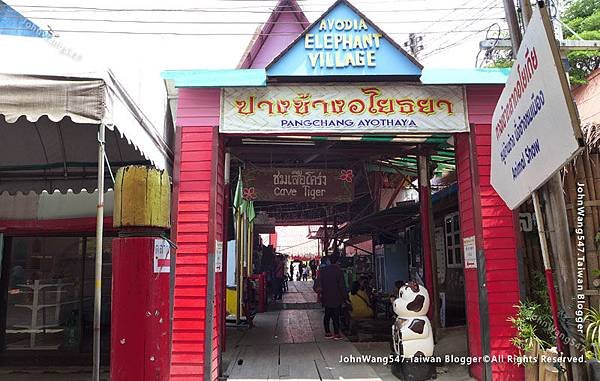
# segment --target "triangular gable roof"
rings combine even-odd
[[[300,35],[267,66],[267,75],[271,77],[350,76],[374,75],[381,76],[409,77],[414,78],[420,76],[423,66],[361,12],[346,0],[337,0],[323,15],[312,24]],[[352,37],[351,42],[355,38],[359,38],[358,44],[363,46],[355,49],[339,47],[344,44],[338,40],[338,48],[332,47],[336,42],[335,37],[340,34]],[[365,24],[354,24],[351,31],[335,30],[334,24],[328,24],[332,21],[348,20],[358,22],[363,20]],[[324,21],[328,33],[333,35],[330,40],[332,48],[323,50],[323,34],[320,25]],[[339,63],[344,64],[346,59],[353,61],[355,66],[347,65],[343,67],[331,67]],[[368,56],[373,53],[374,61],[367,62]],[[363,37],[369,41],[369,48],[364,48],[368,44]],[[309,44],[312,48],[307,48],[304,44]],[[349,59],[348,52],[354,57]]]
[[[30,20],[2,1],[0,1],[0,35],[6,35],[30,37],[50,37],[49,33],[43,30]]]
[[[254,68],[265,68],[267,64],[285,48],[286,48],[293,39],[304,31],[309,26],[309,22],[296,0],[280,0],[267,21],[262,26],[258,28],[256,33],[243,56],[238,67],[243,69]]]

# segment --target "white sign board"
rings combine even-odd
[[[438,283],[442,285],[445,281],[446,271],[446,258],[445,241],[444,228],[440,227],[434,229],[434,235],[435,249],[437,261],[437,269]]]
[[[468,131],[463,87],[457,86],[390,85],[306,85],[272,86],[257,88],[224,88],[222,98],[222,118],[220,126],[220,133],[400,133],[447,133]]]
[[[491,167],[491,184],[510,209],[515,209],[580,150],[578,139],[581,135],[577,116],[554,38],[551,24],[546,9],[536,7],[525,34],[512,70],[493,115],[491,139],[492,152]]]
[[[477,268],[477,253],[475,240],[475,236],[472,236],[463,238],[464,265],[464,269],[471,268]]]
[[[170,273],[170,245],[168,241],[164,239],[155,239],[154,244],[154,248],[153,263],[154,273]]]
[[[215,243],[215,272],[219,273],[223,271],[223,242],[217,240]]]

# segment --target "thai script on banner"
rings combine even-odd
[[[526,46],[525,55],[525,62],[524,66],[517,62],[515,67],[518,73],[518,79],[513,88],[509,90],[510,96],[505,104],[500,104],[501,116],[498,122],[494,127],[497,140],[501,136],[509,121],[512,116],[514,111],[523,95],[526,91],[529,83],[538,68],[538,60],[535,47],[530,48]]]
[[[310,185],[327,186],[327,176],[321,171],[316,172],[311,170],[305,171],[301,169],[296,170],[292,170],[291,173],[282,173],[278,169],[277,173],[273,174],[273,185]]]
[[[545,8],[535,7],[534,11],[506,84],[493,114],[491,133],[491,184],[510,209],[516,208],[579,151],[580,147],[577,138],[581,136],[576,113],[553,34],[550,18]]]
[[[244,199],[251,201],[280,201],[303,202],[332,202],[337,203],[353,201],[354,189],[353,181],[354,177],[353,169],[310,169],[288,168],[252,168],[242,170],[243,186],[242,195]]]
[[[332,132],[336,131],[368,133],[373,132],[468,132],[462,87],[453,86],[391,85],[369,86],[336,85],[328,86],[294,86],[272,86],[264,88],[226,88],[223,93],[221,132],[229,133],[254,131],[273,132]]]
[[[411,115],[417,113],[425,115],[430,115],[440,112],[446,115],[453,115],[454,106],[453,102],[447,99],[417,98],[406,97],[402,98],[396,98],[382,97],[382,90],[377,87],[363,87],[359,89],[366,97],[349,99],[336,98],[332,99],[313,98],[310,93],[300,93],[291,99],[259,99],[251,95],[244,99],[235,99],[238,114],[249,115],[262,112],[271,115],[286,115],[290,113],[301,116],[309,115],[313,110],[317,110],[326,115],[332,114],[339,115],[346,113],[357,115],[367,113],[371,115],[387,115],[394,114]]]

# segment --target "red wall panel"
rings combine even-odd
[[[459,186],[459,206],[461,233],[461,237],[467,237],[475,235],[475,229],[473,209],[473,189],[471,173],[469,137],[469,133],[455,134],[455,140],[457,171],[457,179]],[[478,277],[476,269],[465,269],[465,294],[467,322],[467,328],[469,351],[471,356],[477,357],[482,355],[481,338],[481,332],[479,308]],[[482,368],[481,364],[475,364],[471,366],[471,375],[481,380],[482,378]]]
[[[219,359],[219,343],[221,332],[221,306],[223,295],[221,287],[215,287],[214,303],[210,303],[214,317],[211,348],[205,348],[208,276],[208,272],[214,270],[208,268],[209,255],[214,255],[214,240],[223,241],[222,226],[223,202],[216,199],[223,196],[223,149],[219,142],[219,136],[215,129],[219,122],[220,94],[219,89],[180,89],[179,97],[177,124],[176,171],[174,175],[175,211],[174,237],[178,246],[176,263],[173,323],[173,339],[171,361],[171,380],[204,379],[205,371],[210,368],[211,379],[218,379]],[[221,273],[216,273],[215,278],[215,285],[221,284]],[[206,353],[210,353],[210,367],[205,366]]]
[[[492,114],[496,103],[502,90],[502,86],[467,86],[467,106],[471,132],[467,134],[455,134],[457,173],[459,188],[459,204],[461,219],[461,232],[463,237],[476,236],[478,249],[483,249],[486,269],[485,278],[488,301],[487,305],[489,325],[482,330],[489,332],[491,354],[513,354],[517,352],[510,342],[515,333],[507,318],[515,313],[514,305],[519,301],[519,286],[516,252],[517,248],[516,231],[512,214],[490,185],[491,143],[490,139]],[[469,350],[472,356],[482,355],[482,341],[477,269],[465,269],[466,306],[467,312]],[[493,380],[520,380],[524,379],[523,370],[510,364],[500,364],[494,363],[491,367]],[[483,375],[483,368],[479,364],[471,367],[472,375],[480,380]]]

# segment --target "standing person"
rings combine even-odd
[[[305,265],[303,268],[302,276],[302,280],[305,281],[309,280],[308,279],[308,266]]]
[[[283,292],[283,284],[285,273],[285,265],[283,256],[277,256],[276,258],[274,274],[274,300],[281,300]]]
[[[302,262],[299,262],[298,267],[297,281],[300,281],[302,277],[303,272],[303,268],[304,266]]]
[[[290,281],[294,281],[294,269],[295,261],[292,261],[290,264]]]
[[[311,276],[313,281],[316,279],[317,267],[317,263],[315,259],[312,259],[309,263],[310,268],[311,272]]]
[[[315,283],[315,288],[321,295],[321,302],[325,308],[324,321],[325,338],[333,338],[337,340],[343,339],[340,333],[340,316],[342,304],[346,302],[348,298],[344,283],[343,273],[337,262],[339,258],[336,254],[329,257],[330,264],[320,269],[319,274]],[[334,334],[332,335],[330,329],[330,321],[333,321]]]

